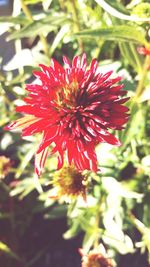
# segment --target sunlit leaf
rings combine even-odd
[[[95,231],[95,232],[91,234],[92,233],[86,232],[83,240],[83,248],[85,252],[88,252],[93,245],[95,241],[95,239],[96,241],[99,235],[99,238],[101,234],[99,230],[99,234],[98,231]]]
[[[12,251],[6,244],[0,241],[0,250],[4,253],[5,253],[9,256],[15,259],[20,261],[20,260],[19,256]]]
[[[63,234],[63,236],[65,239],[69,239],[74,237],[77,236],[77,235],[81,230],[80,224],[78,220],[74,221],[76,222],[73,222],[72,226]]]
[[[44,1],[45,0],[24,0],[25,4],[36,4]]]
[[[102,181],[104,186],[109,193],[109,197],[110,195],[110,194],[115,197],[120,196],[126,198],[130,198],[141,199],[143,196],[143,194],[140,194],[136,192],[134,192],[129,189],[124,185],[120,182],[118,182],[115,178],[111,177],[103,177]],[[113,206],[113,203],[112,204]]]
[[[25,17],[26,16],[22,14],[15,17],[13,16],[0,16],[0,24],[3,23],[8,23],[12,24],[16,25],[14,24],[19,24],[23,25],[29,23],[29,19]]]
[[[113,232],[113,228],[111,232],[111,233],[107,231],[104,234],[102,238],[106,244],[108,244],[110,246],[114,247],[120,254],[124,254],[131,253],[135,252],[134,246],[132,241],[130,237],[126,235],[125,236],[122,231],[122,234],[123,235],[118,235],[118,232]],[[111,225],[111,222],[110,223]]]
[[[50,47],[50,55],[51,55],[53,54],[55,50],[62,41],[62,40],[67,33],[68,33],[69,29],[69,25],[67,24],[63,25],[62,27],[56,35],[54,40],[51,46]]]
[[[53,15],[50,13],[51,14],[47,14],[47,16],[41,19],[33,21],[24,27],[19,30],[16,31],[9,35],[8,40],[17,39],[25,37],[33,37],[37,35],[41,32],[44,33],[48,33],[55,30],[56,29],[68,20],[68,19],[65,15],[60,13],[60,14]]]
[[[15,196],[19,195],[19,199],[21,199],[21,200],[29,194],[36,189],[36,187],[35,182],[33,177],[29,178],[27,178],[21,181],[16,181],[15,179],[14,183],[13,188],[10,193],[10,196],[14,197]]]
[[[127,42],[129,41],[134,43],[138,43],[145,44],[147,43],[144,32],[141,28],[136,27],[127,25],[118,25],[116,26],[104,28],[94,29],[90,30],[86,30],[76,33],[76,36],[79,36],[85,38],[89,37],[90,38],[95,38],[95,37],[104,39],[105,40],[112,40],[122,42],[122,41]]]
[[[67,208],[66,205],[59,205],[61,206],[56,206],[52,207],[49,213],[46,213],[44,217],[46,218],[44,219],[55,219],[63,217],[66,217]]]

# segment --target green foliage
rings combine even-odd
[[[140,43],[145,45],[147,43],[145,38],[144,37],[144,31],[142,31],[142,29],[129,25],[124,25],[118,26],[120,25],[115,25],[115,26],[93,30],[88,30],[82,31],[76,34],[77,36],[86,37],[91,37],[89,38],[97,37],[101,38],[105,40],[110,40],[117,41],[121,42],[121,41],[125,42],[136,43]]]
[[[18,262],[18,259],[20,261],[19,257],[13,252],[12,251],[7,245],[2,242],[0,242],[0,251],[1,251],[7,254],[11,257],[15,258]]]
[[[26,37],[33,37],[39,34],[39,32],[49,33],[56,30],[62,25],[67,22],[68,18],[64,15],[66,14],[47,12],[49,13],[44,14],[44,13],[42,14],[42,18],[29,23],[20,29],[9,35],[8,40],[9,41],[14,39],[18,39]],[[44,18],[43,16],[44,15]]]
[[[148,67],[149,58],[138,54],[137,47],[149,45],[149,3],[142,1],[119,1],[115,0],[111,1],[80,1],[24,0],[19,3],[16,15],[0,17],[0,34],[7,33],[5,42],[10,42],[15,49],[13,57],[6,62],[5,57],[0,59],[1,64],[0,75],[0,110],[1,114],[0,127],[1,138],[0,143],[0,154],[9,157],[12,163],[8,174],[0,182],[0,226],[4,224],[13,231],[15,238],[7,231],[4,242],[0,241],[0,250],[4,259],[3,266],[12,267],[14,262],[22,261],[23,266],[34,266],[46,249],[45,247],[40,251],[26,253],[18,249],[25,232],[29,228],[35,215],[40,214],[44,220],[57,220],[61,218],[68,218],[68,229],[63,235],[65,239],[70,239],[82,232],[84,234],[83,241],[83,247],[87,253],[96,243],[103,242],[118,264],[120,255],[146,251],[150,263],[150,241],[149,237],[150,229],[149,203],[150,199],[150,144],[149,140],[150,130],[150,97],[149,93],[150,83],[150,71]],[[100,69],[108,71],[112,69],[121,75],[130,99],[127,104],[130,110],[130,120],[123,131],[117,133],[122,143],[121,147],[113,148],[105,143],[97,147],[98,162],[101,172],[97,174],[87,172],[89,186],[87,190],[87,197],[86,202],[80,199],[73,200],[68,202],[50,197],[53,192],[51,181],[56,170],[56,160],[54,156],[49,157],[42,177],[38,180],[34,172],[33,157],[39,143],[39,135],[22,139],[19,133],[6,132],[3,127],[19,117],[15,110],[16,105],[22,104],[22,99],[25,95],[24,85],[33,81],[32,70],[38,68],[38,64],[49,64],[51,57],[56,58],[61,64],[64,53],[71,59],[76,55],[85,51],[89,62],[93,57],[97,57],[100,64]],[[14,1],[14,12],[16,9],[16,1]],[[26,9],[22,6],[21,2],[25,4]]]
[[[146,2],[148,3],[140,3],[140,4],[135,6],[133,9],[132,13],[142,18],[142,17],[147,18],[149,18],[150,16],[150,3]]]

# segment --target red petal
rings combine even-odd
[[[65,65],[66,65],[67,68],[70,68],[71,66],[71,64],[69,60],[66,56],[63,56],[63,60]]]
[[[123,106],[117,103],[113,103],[112,105],[112,109],[114,109],[111,111],[116,112],[125,112],[130,111],[128,110],[130,109],[125,106]]]
[[[51,121],[50,123],[49,118],[48,120],[44,119],[41,119],[39,120],[34,123],[31,124],[33,125],[30,125],[24,129],[23,128],[22,136],[27,136],[31,135],[35,133],[44,131],[45,129],[51,125]]]
[[[121,144],[121,143],[116,137],[109,133],[108,135],[102,135],[101,133],[100,137],[102,137],[106,143],[112,144],[113,145],[120,146]]]
[[[41,153],[36,154],[35,159],[35,171],[38,176],[40,176],[42,172],[44,166],[48,153],[48,147],[46,148],[40,152]]]
[[[53,142],[58,135],[58,133],[59,129],[56,127],[51,127],[49,130],[44,133],[43,139],[41,143],[37,152],[38,153],[39,153]]]
[[[116,100],[115,103],[123,104],[123,103],[127,102],[130,98],[131,97],[127,97],[127,98]]]
[[[43,91],[43,86],[35,84],[26,84],[26,88],[25,89],[32,92],[38,92]]]
[[[64,154],[63,156],[64,152],[60,149],[58,151],[59,155],[58,158],[58,162],[57,169],[63,168],[62,167],[64,163]]]
[[[5,130],[10,130],[19,129],[23,129],[28,126],[37,121],[38,120],[40,119],[30,115],[27,115],[19,119],[14,122],[13,122],[9,125],[5,127]]]
[[[98,63],[96,59],[93,59],[90,66],[90,72],[95,73],[97,69],[98,65]]]
[[[113,71],[112,70],[110,71],[105,74],[103,74],[101,80],[102,78],[104,82],[106,80],[112,75]]]
[[[65,71],[63,67],[53,58],[51,59],[52,67],[56,72],[60,72],[61,74],[65,73]]]
[[[75,56],[73,59],[72,63],[72,67],[75,68],[80,68],[80,57],[79,56]]]
[[[86,55],[84,52],[83,55],[81,59],[81,67],[83,70],[84,71],[85,71],[87,66]]]

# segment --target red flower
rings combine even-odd
[[[10,130],[15,129],[22,129],[22,136],[28,136],[39,132],[43,132],[43,137],[36,154],[35,165],[37,174],[40,175],[48,153],[48,148],[53,142],[53,148],[51,154],[58,152],[58,168],[63,167],[64,157],[65,153],[69,165],[74,164],[76,168],[80,171],[87,169],[97,171],[97,159],[95,151],[95,147],[98,143],[105,142],[110,144],[120,146],[120,141],[109,132],[108,129],[114,129],[121,130],[128,119],[127,111],[129,109],[123,105],[129,98],[120,99],[126,92],[122,90],[123,84],[118,84],[120,77],[112,79],[110,78],[112,71],[103,74],[98,71],[98,63],[94,58],[89,68],[87,66],[86,56],[84,53],[80,60],[79,56],[75,56],[71,65],[68,59],[64,56],[65,69],[58,62],[53,59],[50,67],[40,64],[41,71],[34,71],[34,75],[40,80],[41,84],[27,84],[26,89],[29,93],[28,97],[24,99],[25,105],[17,107],[17,111],[25,114],[29,114],[5,127]]]
[[[150,48],[142,47],[138,47],[137,50],[139,54],[145,55],[149,55],[150,57]]]
[[[138,47],[137,50],[139,54],[146,56],[150,56],[150,48],[142,47]],[[150,66],[148,63],[147,70],[150,70]]]

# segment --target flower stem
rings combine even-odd
[[[33,21],[33,18],[31,13],[24,1],[25,0],[20,0],[21,2],[21,6],[23,10],[23,11],[28,19],[31,21]]]
[[[29,9],[25,3],[24,0],[20,0],[21,2],[21,6],[23,11],[28,19],[32,22],[34,21],[33,17]],[[41,33],[39,35],[41,42],[43,46],[43,50],[46,56],[49,57],[49,49],[46,37]]]
[[[39,35],[42,45],[43,45],[43,49],[46,56],[49,58],[49,49],[46,37],[42,34]]]
[[[95,220],[95,224],[98,230],[100,226],[100,221],[102,217],[102,215],[104,211],[104,203],[106,203],[106,199],[104,194],[103,194],[101,190],[101,196],[99,198],[97,205],[97,212]],[[96,248],[99,246],[100,237],[98,233],[97,236],[94,241],[93,247]],[[102,188],[102,184],[100,181],[100,185]]]
[[[15,17],[19,15],[21,10],[21,4],[16,0],[14,0],[13,7],[13,11],[12,16]],[[22,48],[22,44],[20,39],[16,39],[14,42],[16,54],[20,52],[21,52]],[[24,73],[24,67],[22,66],[20,66],[18,70],[19,74],[22,76]],[[21,27],[18,23],[15,27],[16,30],[20,30]]]
[[[137,99],[141,96],[144,91],[145,87],[144,89],[144,85],[147,73],[147,70],[150,63],[150,56],[148,56],[150,55],[146,56],[145,61],[143,66],[143,70],[141,74],[141,79],[139,81],[136,91],[136,97]]]
[[[72,11],[73,17],[75,24],[76,31],[79,32],[80,31],[80,27],[78,14],[78,10],[77,9],[75,0],[73,0],[71,1],[72,7]],[[83,42],[82,42],[81,38],[77,37],[79,38],[77,38],[81,52],[85,51],[84,50]]]
[[[142,67],[139,57],[139,55],[138,55],[134,45],[130,43],[129,46],[130,44],[130,48],[132,52],[135,59],[138,70],[138,73],[141,74],[142,72]]]

